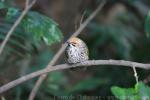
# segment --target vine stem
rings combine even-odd
[[[135,66],[133,66],[134,78],[135,76],[136,83],[138,83],[138,76]]]

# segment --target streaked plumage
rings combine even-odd
[[[72,64],[76,63],[83,62],[89,59],[88,54],[88,49],[85,43],[80,39],[76,37],[71,38],[68,42],[68,45],[66,49],[66,54],[68,63]]]

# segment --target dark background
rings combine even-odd
[[[106,4],[99,14],[93,19],[79,36],[83,40],[85,41],[89,49],[90,58],[91,60],[102,59],[106,59],[127,60],[145,63],[149,63],[150,57],[150,39],[146,35],[144,28],[144,24],[146,16],[150,7],[150,0],[107,0]],[[62,42],[56,43],[50,46],[45,45],[42,40],[36,49],[32,49],[32,46],[24,45],[26,49],[20,49],[14,46],[10,47],[16,52],[11,52],[6,48],[0,60],[0,85],[4,84],[28,73],[44,68],[55,54],[60,47],[63,42],[67,39],[76,31],[80,24],[81,17],[82,17],[84,12],[85,13],[83,21],[95,10],[101,1],[102,0],[37,0],[37,3],[33,6],[32,10],[40,13],[51,18],[56,21],[59,25],[60,30],[63,32],[63,38]],[[128,87],[132,87],[136,84],[135,80],[134,75],[132,68],[121,66],[95,66],[89,67],[85,70],[80,69],[59,71],[50,73],[47,78],[43,83],[41,87],[36,96],[36,100],[50,100],[49,98],[72,95],[73,96],[83,95],[84,96],[112,96],[110,89],[113,86]],[[4,93],[4,97],[8,100],[26,100],[37,79],[36,78],[22,84]],[[6,0],[10,6],[17,7],[23,9],[25,0],[11,0],[13,1]],[[143,81],[150,72],[147,70],[137,69],[139,80]],[[62,55],[57,63],[65,63],[64,55]],[[22,44],[26,44],[25,40]]]

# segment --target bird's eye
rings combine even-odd
[[[75,47],[76,46],[76,42],[71,42],[70,44]]]
[[[73,44],[71,45],[75,47],[75,44]]]

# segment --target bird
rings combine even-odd
[[[68,40],[70,41],[67,41],[67,46],[65,52],[67,59],[67,63],[70,64],[74,64],[83,62],[88,60],[89,58],[89,53],[88,48],[84,41],[77,37],[73,37]]]

